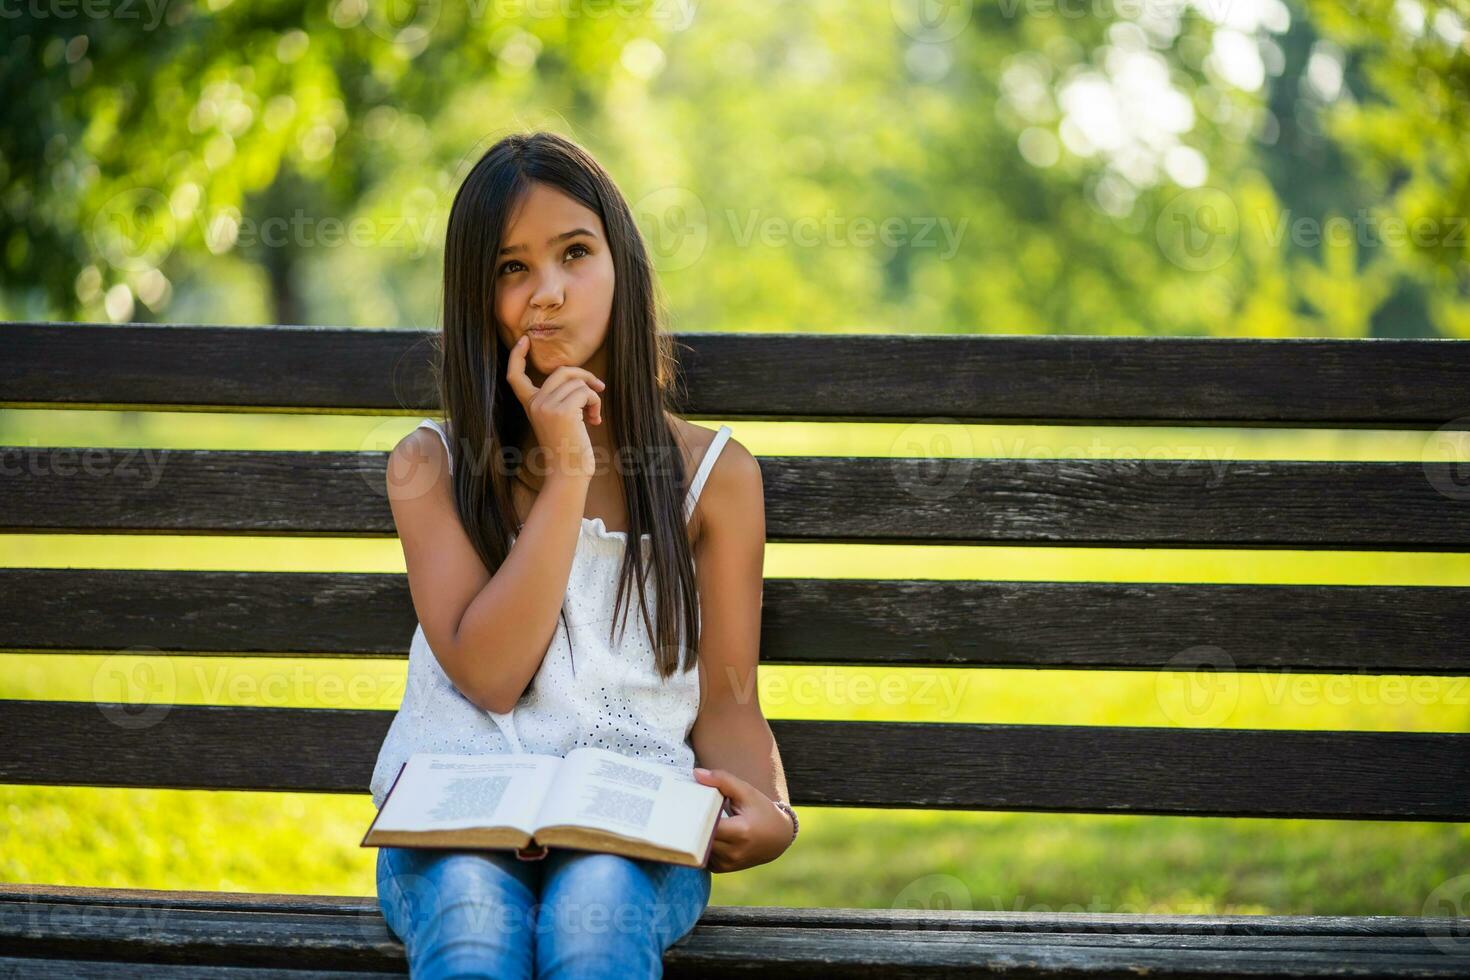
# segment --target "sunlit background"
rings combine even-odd
[[[1047,0],[737,3],[534,0],[117,4],[98,17],[39,0],[5,21],[0,140],[0,313],[2,319],[438,328],[444,217],[465,169],[500,135],[545,127],[579,140],[612,174],[633,207],[659,272],[671,330],[1469,338],[1470,11],[1464,3],[1237,0]],[[972,908],[1420,914],[1436,885],[1470,870],[1470,828],[1460,824],[803,809],[801,840],[775,864],[715,879],[714,903],[896,907],[937,890]],[[374,811],[364,796],[0,787],[0,878],[66,884],[373,895],[373,851],[357,846]],[[1470,685],[1458,678],[1242,674],[1230,703],[1199,717],[1178,673],[764,667],[760,686],[768,717],[1463,732],[1470,729]],[[766,576],[1094,581],[1470,585],[1470,554],[769,545]],[[0,654],[0,698],[142,700],[165,677],[176,702],[396,709],[405,661],[143,657],[144,671],[99,654]],[[946,436],[956,456],[1375,460],[1470,459],[1470,446],[1414,432],[962,425]],[[418,417],[3,410],[0,445],[388,450]],[[402,572],[396,540],[179,536],[0,535],[3,566]],[[756,455],[894,455],[899,426],[735,422],[734,435]]]

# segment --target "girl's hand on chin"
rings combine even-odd
[[[507,381],[526,412],[539,446],[551,456],[547,476],[558,474],[591,478],[595,473],[595,460],[586,424],[601,424],[602,393],[607,384],[584,368],[563,365],[553,370],[539,388],[526,374],[526,358],[530,342],[528,335],[522,334],[510,350],[506,375]]]

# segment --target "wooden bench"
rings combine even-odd
[[[680,334],[690,417],[722,419],[1438,428],[1470,414],[1470,341]],[[1450,551],[1470,549],[1470,487],[1451,463],[1231,461],[1225,470],[1153,460],[763,457],[771,542]],[[1233,670],[1442,675],[1470,674],[1470,597],[1463,588],[970,581],[768,579],[765,587],[762,662],[771,664],[1174,670],[1211,667],[1178,655],[1203,644],[1223,649]],[[774,720],[795,805],[1439,821],[1470,818],[1470,734]],[[1470,976],[1467,921],[1427,904],[1425,916],[1260,916],[713,907],[665,959],[671,976],[725,976],[765,967],[792,976]],[[435,414],[430,335],[417,331],[5,324],[0,400],[7,407]],[[0,569],[0,646],[9,651],[156,651],[306,657],[403,657],[416,619],[402,574]],[[404,970],[403,954],[369,897],[316,897],[0,885],[0,975],[365,976]],[[155,483],[125,449],[3,448],[0,524],[4,531],[390,537],[395,531],[382,490],[385,452],[166,451]],[[390,711],[210,706],[137,706],[0,701],[0,783],[364,793]]]

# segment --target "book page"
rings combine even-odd
[[[664,847],[691,852],[704,849],[708,830],[706,816],[716,809],[723,797],[718,789],[695,782],[692,776],[658,763],[627,757],[605,749],[585,747],[569,751],[536,819],[537,827],[564,826],[588,827],[645,840]]]
[[[531,834],[535,823],[535,817],[562,761],[556,756],[525,754],[454,755],[417,753],[411,756],[378,815],[374,831],[426,831],[505,827]]]

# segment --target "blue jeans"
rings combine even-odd
[[[382,846],[377,861],[378,903],[389,928],[403,942],[412,978],[470,977],[521,978],[660,978],[664,951],[692,930],[708,903],[712,874],[705,869],[555,847],[540,861],[521,861],[510,851],[460,851]]]

